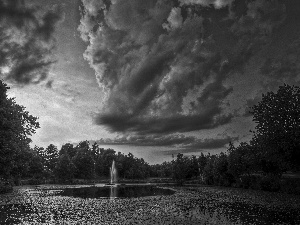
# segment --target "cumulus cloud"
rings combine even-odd
[[[44,12],[36,7],[27,5],[26,2],[19,0],[0,0],[0,74],[1,78],[22,84],[37,83],[46,79],[50,66],[53,62],[51,56],[51,52],[54,47],[55,40],[54,42],[53,34],[56,24],[61,18],[61,13],[58,7],[55,7]]]
[[[167,20],[169,22],[162,25],[164,28],[168,30],[180,28],[182,25],[183,19],[181,13],[181,8],[177,7],[179,8],[173,8],[171,11],[169,16]]]
[[[79,30],[83,39],[89,44],[84,54],[85,58],[95,71],[98,82],[105,92],[104,107],[94,121],[98,124],[106,125],[111,132],[131,132],[141,134],[147,134],[181,132],[215,128],[230,122],[233,115],[224,113],[224,100],[229,96],[233,89],[224,83],[230,74],[237,71],[242,71],[244,66],[254,54],[260,50],[262,46],[267,43],[271,34],[285,19],[285,7],[278,1],[265,1],[257,0],[249,2],[245,1],[215,0],[182,0],[179,5],[170,0],[120,0],[116,1],[106,1],[96,6],[91,10],[91,1],[82,1],[83,5],[81,22]],[[227,6],[231,9],[219,14],[219,9]],[[206,7],[211,5],[215,7]]]

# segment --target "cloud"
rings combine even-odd
[[[175,131],[180,132],[185,132],[197,130],[210,129],[229,123],[231,121],[232,115],[224,116],[218,116],[214,117],[210,115],[218,115],[220,110],[221,109],[213,109],[208,111],[201,115],[187,116],[180,116],[156,117],[152,118],[146,117],[126,116],[110,114],[105,115],[101,115],[101,117],[97,117],[98,121],[95,122],[98,124],[108,125],[111,131],[124,132],[132,132],[142,134],[155,134],[153,133],[165,134],[170,133]]]
[[[252,108],[253,106],[258,104],[261,100],[261,96],[256,96],[256,97],[248,99],[247,98],[246,104],[244,116],[249,117],[247,116],[252,116],[252,114],[250,113],[252,110]]]
[[[79,28],[82,38],[89,44],[84,54],[85,58],[95,71],[99,85],[106,93],[102,110],[95,119],[96,124],[105,125],[112,132],[132,132],[138,134],[147,134],[181,132],[215,128],[230,122],[233,115],[224,113],[224,101],[234,89],[224,82],[234,72],[242,72],[249,59],[267,43],[272,33],[285,19],[284,5],[278,1],[266,2],[259,0],[249,2],[245,1],[181,1],[179,5],[174,5],[173,1],[151,0],[147,1],[137,0],[119,0],[117,1],[107,1],[91,11],[89,2],[83,1],[83,12]],[[220,15],[217,9],[230,6],[228,10],[223,10]],[[207,8],[194,6],[207,6],[211,5],[215,6]]]
[[[165,29],[166,29],[170,31],[172,29],[176,29],[181,27],[182,26],[183,18],[181,14],[181,8],[177,7],[179,8],[173,8],[171,11],[169,16],[167,20],[169,22],[162,25]]]
[[[0,0],[0,66],[1,78],[7,80],[21,84],[36,83],[46,79],[50,66],[54,62],[50,55],[55,45],[55,41],[53,37],[53,33],[56,25],[61,19],[61,13],[58,7],[55,7],[45,12],[36,7],[27,5],[24,1],[18,0]]]
[[[287,45],[284,51],[279,54],[274,55],[267,58],[261,68],[261,73],[263,78],[263,85],[265,90],[270,91],[274,91],[276,88],[284,83],[292,85],[298,84],[299,86],[300,82],[300,39],[297,38]]]
[[[179,148],[179,150],[187,150],[192,151],[206,149],[211,149],[222,148],[226,146],[229,142],[238,139],[235,137],[228,137],[230,136],[223,137],[204,139],[200,139],[193,136],[187,136],[180,134],[173,135],[148,135],[146,136],[142,135],[124,136],[118,137],[111,139],[109,138],[90,141],[91,142],[96,142],[101,145],[121,145],[144,146],[151,146],[166,147],[170,147]]]
[[[206,7],[213,5],[214,7],[218,9],[228,6],[230,6],[234,0],[179,0],[182,5],[200,5]]]

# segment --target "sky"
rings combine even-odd
[[[41,126],[32,137],[32,145],[46,147],[52,143],[59,147],[65,143],[78,143],[85,140],[96,143],[105,148],[111,148],[126,154],[131,152],[138,157],[142,157],[151,164],[171,160],[173,155],[180,153],[187,155],[198,155],[202,152],[215,154],[226,150],[230,141],[237,145],[252,138],[250,130],[255,130],[255,125],[249,112],[252,106],[259,102],[263,93],[276,90],[282,84],[299,85],[300,53],[300,2],[296,0],[38,0],[0,0],[0,78],[10,85],[9,96],[15,98],[17,103],[26,107],[30,114],[37,116]]]

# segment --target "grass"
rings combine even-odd
[[[127,199],[86,199],[57,196],[56,193],[61,189],[67,187],[58,185],[43,185],[39,186],[29,186],[16,188],[12,194],[0,195],[0,216],[0,224],[9,224],[11,220],[15,224],[300,224],[300,197],[291,195],[250,190],[216,187],[173,187],[176,193],[170,196],[157,196]]]

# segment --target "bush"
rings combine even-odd
[[[253,175],[248,176],[244,175],[245,176],[241,176],[239,180],[239,187],[246,189],[250,189],[248,188],[254,189],[258,189],[257,186],[257,177]]]
[[[233,184],[235,180],[232,174],[228,173],[225,173],[221,178],[219,181],[219,185],[227,187],[233,186],[231,185]]]
[[[28,182],[29,185],[37,185],[44,184],[44,181],[41,179],[35,178],[31,178],[33,179],[29,179]]]
[[[286,178],[288,179],[282,179],[281,184],[280,182],[281,188],[281,192],[291,194],[300,195],[300,179]]]
[[[261,190],[275,192],[280,190],[280,180],[277,176],[271,175],[267,175],[263,177],[262,177],[259,182],[259,186]]]
[[[9,180],[0,179],[0,194],[2,194],[12,192],[13,189],[12,182],[8,181]]]

